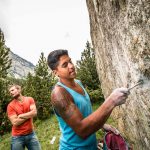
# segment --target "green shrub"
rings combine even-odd
[[[104,99],[103,95],[100,89],[92,90],[90,90],[86,88],[87,91],[90,97],[91,101],[91,103],[101,103],[105,100]]]
[[[5,132],[9,132],[11,130],[11,126],[10,122],[7,117],[6,113],[0,113],[0,136],[4,134]]]

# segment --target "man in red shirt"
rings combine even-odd
[[[7,111],[8,117],[12,124],[12,136],[11,149],[14,150],[24,150],[26,146],[28,150],[41,150],[41,147],[37,137],[34,131],[33,122],[33,117],[37,115],[37,112],[35,103],[33,98],[31,97],[26,97],[21,94],[21,87],[18,85],[13,85],[9,87],[10,96],[11,94],[12,98],[12,101],[8,104],[7,109]]]

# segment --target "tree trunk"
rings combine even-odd
[[[135,150],[146,150],[150,149],[150,0],[86,0],[89,13],[91,34],[92,43],[95,50],[96,58],[97,68],[99,75],[104,96],[107,97],[111,93],[113,89],[124,86],[128,85],[129,87],[133,85],[140,79],[144,79],[144,84],[132,89],[128,99],[126,103],[120,107],[114,109],[112,115],[118,123],[118,127],[121,132],[126,136],[128,140],[132,143]]]

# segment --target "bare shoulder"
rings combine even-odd
[[[58,85],[57,87],[56,85],[52,92],[51,97],[52,95],[51,99],[52,97],[52,100],[57,100],[61,98],[64,99],[65,98],[69,98],[70,99],[71,98],[72,100],[72,96],[66,91],[66,89]]]
[[[72,110],[73,112],[76,108],[75,104],[74,104],[72,96],[62,87],[60,86],[56,86],[53,90],[51,96],[51,102],[53,106],[57,113],[65,119],[69,118],[70,116],[71,118]]]
[[[73,103],[73,99],[71,95],[65,90],[67,89],[64,89],[64,88],[60,86],[56,86],[53,90],[51,96],[51,101],[52,105],[54,105],[58,104],[63,106],[67,106],[71,103]]]

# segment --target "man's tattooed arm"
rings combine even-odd
[[[87,117],[83,117],[82,113],[80,111],[74,103],[72,96],[62,87],[58,87],[58,86],[54,88],[54,89],[51,96],[51,101],[53,106],[56,111],[64,120],[76,133],[78,135],[82,138],[86,138],[93,133],[94,133],[100,129],[104,124],[110,115],[114,107],[114,103],[109,98],[95,111],[88,116]]]
[[[72,96],[63,88],[61,87],[54,89],[51,96],[51,101],[52,105],[57,113],[64,119],[65,119],[65,120],[70,118],[73,115],[77,108],[73,101],[73,100]]]

